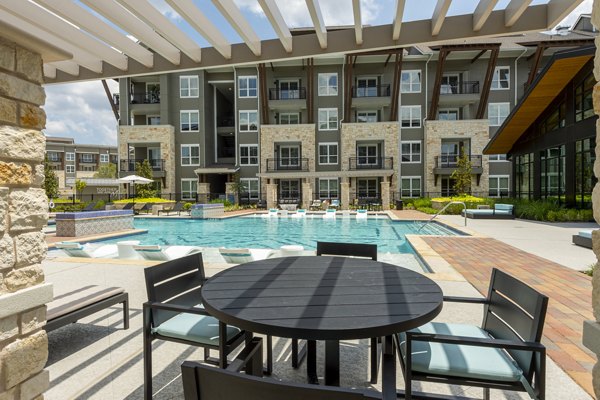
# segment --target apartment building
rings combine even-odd
[[[251,201],[265,198],[269,207],[288,202],[308,205],[314,199],[339,199],[343,207],[365,200],[387,206],[395,199],[410,197],[448,195],[453,193],[452,173],[462,152],[469,156],[472,164],[472,194],[486,196],[505,196],[511,194],[512,166],[505,154],[483,155],[484,148],[545,63],[556,51],[592,43],[594,33],[579,31],[550,35],[539,33],[440,45],[433,47],[414,47],[364,53],[334,55],[261,64],[198,70],[169,74],[121,79],[118,100],[120,175],[132,174],[136,160],[149,159],[162,194],[181,199],[206,199],[218,196],[235,197],[238,179],[243,186],[241,200]]]
[[[88,184],[82,193],[89,197],[96,194],[99,199],[118,192],[119,188],[116,180],[100,179],[95,179],[94,175],[103,164],[113,163],[116,167],[118,158],[117,147],[91,144],[83,144],[75,143],[74,138],[46,136],[46,154],[49,164],[58,177],[60,195],[66,197],[72,196],[74,191],[73,187],[76,180],[84,180]]]

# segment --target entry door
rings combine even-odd
[[[358,163],[356,164],[365,166],[367,165],[372,166],[378,164],[378,156],[377,145],[361,145],[357,147]]]
[[[299,80],[288,80],[286,81],[280,81],[280,99],[284,100],[287,99],[299,99]]]
[[[460,88],[459,84],[460,78],[459,74],[446,74],[442,76],[441,91],[442,94],[459,94],[460,92],[459,88]]]
[[[161,158],[160,147],[149,147],[148,150],[148,159],[152,168],[156,170],[160,169],[160,162]]]
[[[357,90],[356,97],[377,97],[377,77],[363,77],[357,79]]]
[[[299,157],[300,151],[298,146],[280,146],[280,167],[286,167],[291,168],[299,166]]]
[[[442,163],[441,167],[455,167],[457,164],[460,149],[458,148],[460,147],[458,142],[453,142],[449,143],[442,143],[441,156],[441,163]]]

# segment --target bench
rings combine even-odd
[[[593,229],[585,229],[587,230],[583,230],[579,231],[577,235],[572,235],[572,240],[573,244],[591,249],[593,248],[592,241],[592,233]]]
[[[493,209],[470,209],[462,210],[461,213],[462,216],[466,215],[468,218],[477,219],[515,219],[514,210],[514,206],[511,204],[495,204]]]
[[[82,318],[86,317],[116,304],[123,304],[123,313],[124,329],[129,329],[129,322],[128,293],[121,288],[117,287],[105,287],[90,285],[77,290],[66,293],[56,296],[54,300],[47,305],[47,322],[44,329],[48,332],[75,322]]]

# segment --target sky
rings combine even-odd
[[[44,107],[47,115],[47,120],[45,132],[47,136],[73,137],[76,143],[113,145],[117,145],[117,123],[100,81],[46,86],[46,103]],[[377,25],[388,24],[392,22],[395,0],[361,0],[362,24],[367,25]],[[256,0],[234,0],[255,31],[261,39],[268,39],[277,37]],[[353,25],[353,16],[351,0],[319,0],[325,25]],[[289,27],[300,27],[313,26],[304,0],[275,0],[280,9],[285,10],[283,14]],[[237,43],[243,41],[209,0],[193,0],[196,4],[221,31],[230,42]],[[152,4],[202,47],[209,47],[208,43],[193,29],[163,0],[150,0]],[[407,0],[403,21],[429,19],[437,0]],[[473,13],[478,0],[454,0],[447,15],[456,15]],[[572,25],[580,13],[590,13],[593,0],[586,0],[559,25]],[[107,82],[112,93],[118,93],[118,83],[112,79]],[[510,0],[500,0],[495,8],[504,8]],[[531,4],[544,4],[549,0],[534,0]]]

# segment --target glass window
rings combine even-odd
[[[298,200],[300,196],[300,180],[279,180],[279,191],[280,199],[293,200]]]
[[[195,165],[195,166],[200,164],[200,158],[199,154],[200,150],[200,147],[197,143],[192,145],[181,145],[181,166],[191,165]]]
[[[401,122],[401,126],[404,128],[416,128],[421,127],[421,105],[415,106],[403,106],[400,108]]]
[[[401,86],[400,88],[402,93],[421,93],[421,70],[408,70],[402,72],[401,77]]]
[[[371,144],[367,145],[357,145],[357,165],[377,165],[379,161],[378,158],[378,146],[375,144]]]
[[[300,164],[300,150],[299,146],[291,145],[286,146],[279,146],[279,156],[280,154],[279,163],[279,167],[298,167]]]
[[[199,83],[198,76],[180,76],[180,98],[186,98],[199,97]]]
[[[257,97],[257,76],[240,76],[238,78],[239,98],[248,98]]]
[[[160,116],[147,116],[147,125],[160,125]]]
[[[507,159],[507,158],[506,154],[497,154],[493,155],[490,155],[489,157],[489,161],[506,161]]]
[[[421,177],[417,176],[410,176],[408,177],[403,177],[401,180],[401,197],[421,197]]]
[[[199,111],[180,111],[180,132],[199,132]]]
[[[357,84],[355,90],[354,97],[378,97],[377,84],[377,77],[363,77],[361,78],[357,78]]]
[[[494,73],[491,85],[491,90],[506,90],[510,88],[510,67],[505,66],[503,67],[496,67]]]
[[[95,162],[95,159],[94,154],[87,153],[83,153],[81,156],[81,160],[82,162],[91,163]]]
[[[323,131],[330,130],[338,130],[338,108],[319,108],[318,113],[318,122],[319,130]]]
[[[522,198],[533,198],[534,179],[533,175],[534,169],[534,156],[532,152],[528,154],[520,155],[515,157],[515,165],[516,169],[515,180],[516,196]]]
[[[357,114],[357,122],[362,123],[369,123],[378,122],[378,115],[377,111],[358,111]]]
[[[108,163],[109,161],[109,154],[100,154],[100,163]]]
[[[56,152],[47,152],[47,155],[48,161],[55,162],[61,161],[58,153]]]
[[[593,100],[592,96],[593,88],[596,82],[592,73],[584,80],[584,82],[577,86],[575,92],[575,118],[576,122],[592,117],[595,115],[593,108]]]
[[[593,137],[576,142],[575,173],[575,191],[576,189],[575,197],[577,205],[582,208],[591,208],[592,205],[591,200],[592,191],[598,179],[594,176],[593,167],[596,157],[595,153],[596,141]]]
[[[489,197],[507,197],[509,194],[509,175],[489,175]]]
[[[339,196],[339,183],[338,178],[319,178],[319,199],[337,199]]]
[[[247,194],[247,198],[254,200],[259,199],[260,190],[259,189],[259,178],[241,178],[240,183],[242,186],[242,193]]]
[[[546,149],[540,152],[541,184],[541,197],[547,199],[556,201],[560,204],[566,200],[565,195],[565,189],[566,185],[565,178],[566,159],[565,152],[565,145]]]
[[[498,126],[502,125],[502,124],[509,114],[510,108],[510,103],[489,103],[488,108],[488,117],[490,126]]]
[[[330,165],[338,163],[338,143],[319,143],[319,165]]]
[[[74,161],[75,159],[75,153],[73,152],[67,152],[66,155],[66,161]]]
[[[358,189],[357,193],[359,198],[377,198],[379,193],[378,183],[378,179],[374,178],[369,178],[367,179],[357,179],[357,185]]]
[[[401,144],[401,163],[421,163],[421,141],[403,141]]]
[[[446,121],[450,120],[455,121],[455,120],[459,120],[459,110],[457,109],[440,109],[438,112],[438,120],[446,120]]]
[[[239,111],[239,132],[256,132],[258,129],[258,115],[256,109],[251,111]]]
[[[272,100],[284,100],[305,98],[305,92],[300,90],[299,80],[281,80],[279,83],[279,87],[277,92],[278,96],[276,98],[272,98]]]
[[[318,73],[318,96],[337,96],[338,92],[338,77],[337,73]]]
[[[196,199],[197,189],[197,179],[181,179],[181,198],[184,199]]]
[[[240,165],[258,165],[258,145],[240,145]]]
[[[280,113],[279,116],[279,124],[284,125],[299,124],[300,116],[299,118],[299,113]]]
[[[74,173],[75,171],[75,166],[73,165],[66,165],[66,172],[69,173]]]

